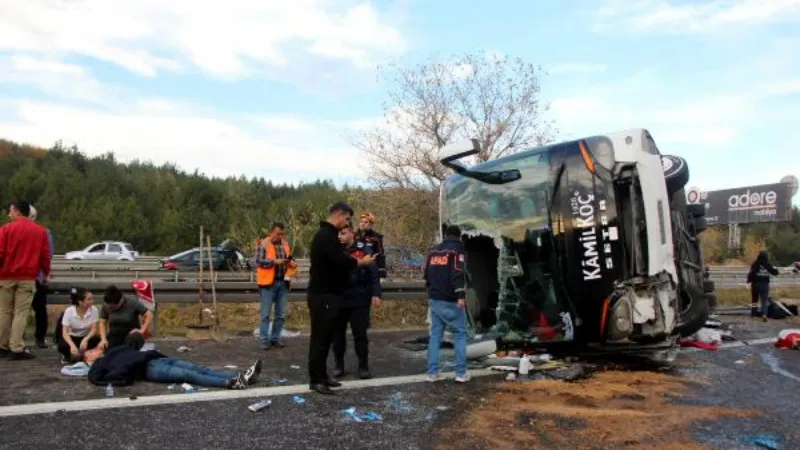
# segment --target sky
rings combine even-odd
[[[379,121],[388,87],[376,82],[376,66],[390,62],[413,65],[434,55],[446,56],[482,51],[520,57],[543,68],[542,93],[561,140],[640,127],[649,129],[662,153],[682,156],[690,162],[691,185],[710,190],[776,182],[786,174],[800,175],[800,155],[794,151],[800,137],[800,0],[459,0],[291,0],[169,0],[0,0],[0,138],[47,147],[60,140],[92,156],[112,151],[123,161],[134,159],[176,163],[180,168],[215,176],[246,175],[293,183],[324,178],[339,182],[359,182],[366,178],[357,152],[346,137]]]

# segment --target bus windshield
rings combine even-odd
[[[494,161],[479,166],[480,170],[499,171],[513,169],[518,169],[522,175],[520,179],[506,184],[497,185],[485,183],[478,180],[458,175],[454,176],[447,180],[443,186],[441,203],[442,223],[458,224],[466,232],[473,230],[490,230],[516,241],[523,241],[527,229],[545,227],[548,223],[548,200],[551,189],[550,171],[547,148],[532,152],[525,152],[496,162]]]

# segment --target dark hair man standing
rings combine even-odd
[[[425,270],[425,277],[429,300],[431,327],[427,357],[427,380],[433,382],[440,380],[439,363],[439,354],[440,344],[446,327],[453,329],[455,352],[455,382],[463,383],[470,380],[466,365],[466,317],[467,319],[465,296],[465,250],[460,239],[461,231],[458,226],[453,225],[446,227],[444,240],[433,248],[428,255]]]
[[[378,306],[380,302],[381,287],[378,268],[374,265],[364,267],[360,267],[350,272],[350,277],[347,290],[335,321],[333,348],[336,367],[334,377],[338,378],[345,375],[344,358],[346,350],[346,334],[348,322],[351,326],[356,355],[359,361],[358,370],[359,377],[363,379],[371,378],[368,361],[368,341],[367,332],[371,304]],[[374,255],[374,249],[360,241],[356,241],[354,231],[350,225],[346,225],[339,233],[339,238],[347,254],[357,259],[365,255]]]
[[[338,238],[339,231],[352,219],[353,209],[344,202],[336,202],[329,209],[327,219],[320,223],[320,228],[314,236],[310,248],[310,278],[308,288],[307,300],[310,316],[311,330],[308,367],[310,382],[310,389],[323,394],[334,394],[330,387],[338,387],[342,384],[329,377],[327,371],[327,361],[333,338],[334,322],[339,308],[343,302],[349,279],[349,272],[358,267],[374,264],[373,256],[366,256],[357,260],[345,254]]]
[[[276,222],[271,225],[269,236],[257,247],[256,258],[257,265],[256,274],[256,281],[259,289],[260,303],[260,326],[259,330],[261,346],[263,350],[268,350],[273,346],[284,347],[285,343],[280,337],[285,321],[288,303],[289,284],[296,271],[297,264],[292,256],[291,248],[284,237],[284,223]],[[273,304],[275,309],[275,314],[270,333],[270,317]]]
[[[8,217],[13,221],[0,228],[0,357],[9,357],[13,360],[31,359],[35,356],[24,348],[23,337],[35,291],[35,283],[41,271],[45,279],[50,275],[51,267],[48,235],[45,229],[29,219],[30,207],[28,202],[20,201],[8,207]]]

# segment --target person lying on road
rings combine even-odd
[[[139,351],[144,344],[144,340],[139,334],[132,334],[127,337],[122,345],[107,351],[104,355],[98,351],[96,360],[92,361],[92,355],[87,355],[86,363],[92,365],[87,376],[92,384],[103,386],[110,384],[114,386],[124,386],[129,385],[140,379],[147,381],[163,383],[187,383],[204,387],[215,387],[240,390],[255,382],[261,371],[262,363],[259,359],[243,373],[234,373],[218,371],[202,366],[167,356],[155,350]]]
[[[129,334],[139,334],[145,341],[149,335],[149,326],[152,320],[153,316],[146,306],[137,299],[126,298],[120,289],[113,285],[106,287],[104,295],[105,304],[100,311],[99,327],[101,340],[100,345],[104,348],[114,348],[123,344]]]
[[[60,319],[61,327],[61,338],[58,342],[57,348],[62,357],[62,363],[69,364],[83,360],[84,353],[88,350],[94,349],[101,341],[97,331],[97,323],[99,319],[99,311],[93,304],[93,295],[87,289],[80,287],[73,287],[70,292],[70,298],[72,305],[66,309]]]

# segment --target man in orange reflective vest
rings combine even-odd
[[[271,225],[267,238],[263,240],[257,248],[256,255],[256,281],[259,289],[260,303],[260,321],[259,336],[262,349],[269,350],[272,346],[285,347],[285,341],[280,338],[283,327],[288,306],[288,292],[291,279],[296,273],[297,264],[292,256],[290,247],[284,237],[284,224],[276,222]],[[275,307],[275,317],[270,331],[270,318],[273,303]]]

